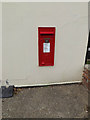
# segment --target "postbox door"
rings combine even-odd
[[[39,28],[39,66],[53,66],[54,64],[54,56],[55,42],[55,28],[50,27],[52,28],[48,28],[44,27],[46,28]]]

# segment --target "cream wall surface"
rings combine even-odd
[[[35,3],[3,3],[2,10],[3,17],[2,15],[3,23],[2,22],[3,37],[3,50],[2,48],[3,56],[3,84],[5,84],[5,82],[8,78],[9,84],[17,86],[45,85],[50,84],[58,84],[65,83],[80,82],[82,79],[82,73],[84,65],[86,52],[87,45],[88,25],[88,3],[84,3],[72,2],[68,3],[62,2],[56,3],[50,2],[52,3],[46,2],[39,3],[33,2]],[[38,27],[41,26],[55,26],[56,28],[55,49],[55,65],[52,67],[39,67],[38,64]]]

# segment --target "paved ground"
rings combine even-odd
[[[86,88],[81,85],[77,84],[73,84],[71,85],[66,85],[50,86],[42,87],[26,88],[22,89],[19,93],[14,95],[14,97],[6,99],[7,98],[3,99],[3,118],[82,118],[87,117],[88,113],[87,114],[88,97],[88,93]]]

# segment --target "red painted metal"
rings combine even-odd
[[[39,62],[39,66],[53,66],[54,64],[54,58],[55,44],[55,27],[38,27],[38,48]]]
[[[54,34],[54,32],[40,32],[40,34]]]

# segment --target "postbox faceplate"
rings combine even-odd
[[[38,30],[38,46],[39,60],[39,66],[53,66],[54,64],[54,58],[55,44],[55,27],[39,27]]]

